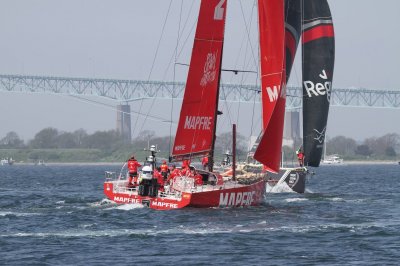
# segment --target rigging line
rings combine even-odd
[[[250,43],[246,41],[246,37],[248,37],[248,36],[244,34],[242,39],[240,48],[239,49],[238,55],[236,59],[235,64],[234,63],[235,68],[238,68],[239,55],[240,55],[244,45],[245,42],[246,44],[247,45],[248,45],[248,43]],[[252,22],[253,15],[254,11],[254,3],[253,6],[251,14],[249,17],[250,22]],[[245,52],[247,56],[247,48],[248,46],[246,48]],[[252,72],[256,73],[256,71],[249,71],[247,72]],[[251,24],[250,27],[251,29]],[[231,80],[232,82],[232,79]]]
[[[253,106],[252,111],[252,115],[251,124],[250,133],[249,140],[250,138],[253,134],[254,119],[255,111],[255,106],[256,96],[254,96]]]
[[[156,52],[154,56],[150,72],[148,76],[148,81],[150,80],[151,76],[155,63],[158,53],[163,35],[164,35],[165,26],[166,26],[169,15],[171,8],[172,4],[172,0],[170,0],[169,6],[164,21],[161,34],[157,45]],[[154,104],[155,100],[155,98],[154,98],[150,107],[148,110],[147,115],[144,120],[141,127],[139,132],[142,130],[146,121],[146,119],[152,108]],[[135,125],[133,129],[132,135],[134,135],[138,121],[138,117],[135,122]],[[141,101],[140,110],[141,110],[143,105],[143,101]]]
[[[245,26],[247,35],[247,38],[248,36],[247,40],[251,45],[250,38],[250,34],[249,29],[247,25],[246,20],[244,19]],[[243,9],[242,3],[243,2],[239,1],[241,9],[242,14],[242,18],[245,18]],[[257,61],[255,56],[254,53],[253,49],[251,49],[252,54],[254,62],[255,62],[255,65],[257,65]]]
[[[150,80],[151,76],[155,63],[158,53],[160,47],[161,41],[163,37],[165,29],[171,8],[172,4],[172,0],[170,0],[170,1],[167,13],[165,18],[160,37],[158,41],[158,42],[155,55],[154,56],[152,64],[149,75],[148,76],[148,81]]]
[[[179,22],[178,33],[177,44],[172,54],[167,67],[164,74],[163,79],[165,79],[168,72],[171,66],[173,61],[177,62],[178,54],[179,43],[184,33],[185,29],[187,25],[187,22],[190,16],[191,11],[193,7],[194,2],[193,0],[185,22],[183,27],[182,30],[180,29],[182,24],[183,4],[183,0],[181,3]],[[192,31],[191,30],[188,34],[189,36]],[[175,71],[175,70],[176,69],[172,70]]]
[[[118,112],[126,114],[136,114],[140,116],[145,116],[145,114],[139,112],[133,111],[129,112],[125,112],[121,110],[116,109],[114,105],[112,105],[108,104],[93,100],[87,99],[74,95],[64,95],[58,94],[58,96],[66,97],[70,97],[74,98],[79,101],[86,103],[91,103],[89,104],[97,105],[105,107],[107,107],[107,109],[111,109]],[[157,121],[160,122],[171,122],[176,124],[176,122],[172,121],[170,121],[161,117],[156,116],[152,115],[151,117],[150,115],[151,120]]]
[[[261,92],[261,88],[260,90],[254,90],[254,91],[256,94],[254,97],[252,115],[251,126],[250,135],[249,140],[253,134],[254,128],[255,109],[257,94],[258,94]],[[260,36],[258,33],[258,42],[256,42],[256,45],[258,45],[258,50],[257,48],[258,56],[258,63],[257,68],[258,68],[256,80],[255,84],[256,84],[257,87],[259,80],[260,82],[260,76],[259,78],[260,72],[261,61],[260,56],[260,49],[259,44],[260,46],[260,39],[259,41]],[[259,28],[259,18],[260,17],[256,16],[258,28]],[[253,6],[257,6],[256,0],[255,0]],[[257,125],[260,120],[261,122],[261,117],[258,118]],[[249,151],[250,151],[252,147],[249,147]],[[261,113],[259,114],[262,114],[262,109],[261,107]]]
[[[240,111],[241,103],[242,89],[240,86],[239,93],[239,102],[237,110],[237,113],[236,124],[239,124]],[[250,45],[251,50],[250,48],[251,52],[252,51],[252,47],[251,42],[246,42],[246,51],[244,59],[243,58],[244,63],[246,63],[247,57],[247,52]],[[250,20],[249,25],[250,30],[252,25],[253,20],[251,19],[253,16],[254,8],[254,4],[251,13],[251,15],[249,19]],[[240,84],[243,84],[244,80],[244,75],[242,75],[241,78]],[[244,14],[243,12],[242,10],[242,14]],[[250,63],[250,60],[249,61]]]
[[[178,36],[174,53],[175,53],[175,63],[177,60],[177,51],[179,43],[180,37],[180,31],[182,15],[183,1],[184,0],[181,0],[181,8],[180,12],[179,23],[177,33]],[[171,104],[170,119],[172,121],[173,112],[174,108],[174,98],[175,86],[176,70],[174,65],[173,72],[173,78],[174,84],[172,88],[171,100]],[[171,150],[172,140],[172,123],[170,123],[169,136],[169,151],[172,155],[172,148]],[[193,6],[193,1],[192,4]]]
[[[193,32],[194,29],[197,24],[197,20],[195,21],[194,21],[190,30],[184,41],[180,50],[178,54],[178,58],[180,57],[181,53],[182,53],[184,48],[187,45],[185,44],[189,41],[189,37],[192,35],[189,33]]]
[[[222,89],[222,90],[224,97],[225,100],[224,100],[226,107],[228,115],[229,123],[232,124],[231,116],[230,111],[230,106],[228,104],[226,100],[226,95],[225,88],[222,86],[219,88]],[[221,83],[222,81],[222,76],[221,78]]]
[[[230,69],[221,69],[221,71],[228,72],[233,72],[235,75],[239,73],[258,73],[255,71],[250,70],[246,70]],[[182,63],[176,62],[175,65],[190,66],[190,65],[186,63]]]

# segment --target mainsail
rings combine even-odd
[[[275,172],[279,172],[284,121],[286,93],[285,49],[285,35],[284,0],[259,0],[258,3],[260,40],[261,66],[261,73],[263,125],[263,134],[258,147],[253,158],[262,163],[268,171]]]
[[[221,68],[226,12],[227,0],[201,0],[199,15],[190,65],[184,95],[175,141],[172,152],[172,159],[180,159],[212,153],[215,136],[216,119],[218,103],[218,97]]]
[[[303,142],[305,158],[305,165],[317,167],[320,163],[325,137],[331,93],[334,64],[334,31],[332,19],[329,7],[327,0],[304,0],[302,28],[302,44],[303,92]]]

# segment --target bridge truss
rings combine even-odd
[[[0,75],[0,91],[35,93],[62,94],[80,96],[94,96],[105,97],[116,101],[120,103],[125,103],[141,99],[151,98],[170,99],[172,98],[182,99],[185,83],[181,82],[148,81],[138,80],[128,80],[106,79],[57,77],[41,76],[5,75]],[[375,89],[355,88],[333,88],[331,94],[331,106],[338,106],[380,108],[400,108],[400,90]],[[260,98],[259,95],[260,87],[252,85],[228,84],[222,84],[222,88],[220,92],[220,100],[224,100],[232,102],[259,102]],[[299,87],[287,87],[287,109],[296,109],[301,108],[302,102],[302,89]]]

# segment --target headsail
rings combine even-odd
[[[286,97],[286,91],[285,50],[285,37],[284,0],[258,0],[259,16],[260,45],[261,57],[261,73],[263,124],[263,134],[258,147],[254,155],[255,159],[264,164],[266,169],[272,172],[279,172],[284,121]]]
[[[295,57],[300,38],[301,34],[301,1],[297,0],[285,0],[285,43],[286,55],[285,53],[286,59],[286,82],[288,82]]]
[[[176,135],[172,153],[173,159],[180,159],[207,154],[212,152],[215,135],[215,131],[218,100],[218,94],[220,78],[225,23],[227,2],[226,0],[202,0],[201,2],[199,15],[192,54],[181,111]]]
[[[303,142],[305,158],[305,165],[318,167],[321,159],[326,130],[330,100],[331,91],[334,66],[334,29],[331,14],[327,0],[304,0],[304,13],[302,25],[303,77]]]

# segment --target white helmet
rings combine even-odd
[[[145,166],[142,168],[142,172],[144,173],[148,172],[152,172],[152,167],[150,166]]]
[[[142,178],[145,179],[152,179],[153,177],[153,171],[151,166],[144,166],[142,169]]]

